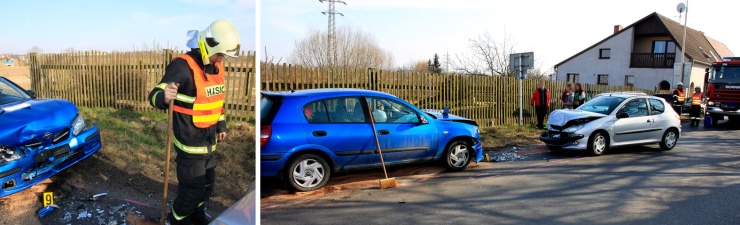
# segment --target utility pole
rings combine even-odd
[[[344,16],[343,14],[335,10],[335,3],[341,3],[346,5],[346,3],[342,1],[338,0],[319,0],[321,3],[328,2],[328,10],[321,13],[328,16],[328,28],[327,33],[328,31],[327,47],[328,51],[327,52],[327,58],[332,68],[336,65],[337,54],[336,49],[336,39],[335,14],[340,14],[338,15]]]
[[[682,43],[681,47],[682,45],[681,68],[681,82],[685,81],[685,70],[684,72],[685,64],[684,66],[685,60],[686,51],[685,53],[686,46],[685,45],[686,35],[687,25],[688,5],[688,0],[686,0],[686,6],[684,18],[684,30]]]

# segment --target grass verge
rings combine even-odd
[[[521,127],[514,125],[510,126],[501,126],[481,128],[481,141],[485,149],[498,148],[508,146],[521,146],[537,144],[542,144],[538,137],[542,134],[543,130],[537,130],[530,126]]]
[[[85,166],[73,168],[79,170],[90,170],[105,171],[111,180],[120,179],[117,183],[126,183],[130,177],[137,177],[142,176],[154,181],[162,181],[162,173],[165,166],[164,153],[167,127],[166,114],[158,111],[148,112],[139,112],[109,108],[92,108],[80,107],[79,112],[86,121],[98,123],[104,147],[94,156],[105,163],[95,165],[105,165],[111,168],[89,168]],[[215,153],[218,161],[217,166],[217,178],[212,201],[225,206],[229,206],[244,195],[249,184],[255,178],[254,137],[254,125],[246,122],[227,122],[228,131],[226,140],[220,143]],[[172,160],[169,179],[172,185],[177,185],[174,159],[176,154],[173,148],[171,155]],[[177,186],[171,186],[172,191]],[[76,171],[83,173],[90,171]]]

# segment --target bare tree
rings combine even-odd
[[[35,45],[27,52],[32,53],[43,53],[43,50],[38,46]]]
[[[484,74],[488,75],[511,76],[515,75],[514,71],[509,70],[509,55],[515,52],[514,49],[516,44],[512,38],[504,33],[504,38],[500,40],[493,38],[490,33],[486,32],[475,38],[469,39],[469,48],[472,53],[464,54],[458,54],[453,61],[453,69],[460,73],[477,75]]]
[[[379,69],[391,69],[393,66],[393,58],[391,53],[381,48],[377,43],[373,35],[362,30],[349,27],[342,27],[336,32],[337,58],[336,67],[340,68],[359,69],[366,69],[370,68]],[[309,67],[325,67],[331,65],[329,59],[327,41],[328,37],[326,32],[313,30],[308,32],[307,37],[301,41],[297,41],[294,49],[288,59],[291,63]]]
[[[399,68],[400,71],[406,71],[414,73],[427,73],[431,72],[429,70],[428,63],[424,61],[412,61],[404,65]]]

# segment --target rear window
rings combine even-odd
[[[268,95],[262,95],[260,102],[260,121],[261,125],[270,125],[282,102],[282,97],[278,96]]]

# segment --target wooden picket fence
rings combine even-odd
[[[174,57],[184,54],[183,51],[161,50],[153,51],[111,52],[91,51],[55,54],[41,54],[31,53],[30,60],[31,87],[39,98],[59,98],[69,100],[78,106],[91,107],[108,107],[138,111],[149,111],[158,110],[151,106],[148,100],[148,94],[159,82],[164,74],[165,69]],[[254,118],[254,95],[256,91],[254,86],[255,72],[255,54],[251,52],[243,52],[238,58],[224,62],[226,73],[226,91],[225,108],[227,120],[234,120],[245,121]]]
[[[447,106],[452,114],[476,120],[480,126],[485,127],[500,125],[519,125],[519,81],[512,77],[460,75],[450,74],[429,74],[394,71],[386,71],[370,69],[366,70],[352,70],[317,68],[305,68],[298,66],[285,64],[279,65],[268,63],[262,63],[260,78],[261,91],[284,91],[323,88],[354,88],[374,90],[392,94],[422,109],[442,109]],[[523,106],[524,124],[531,124],[536,123],[536,117],[534,109],[529,103],[537,84],[538,80],[525,79],[523,83]],[[652,91],[637,89],[627,86],[614,86],[585,84],[584,88],[590,98],[604,92],[631,91],[641,91],[651,95]],[[550,110],[564,108],[560,97],[566,86],[566,82],[558,81],[545,81],[546,87],[551,90],[552,97]]]

